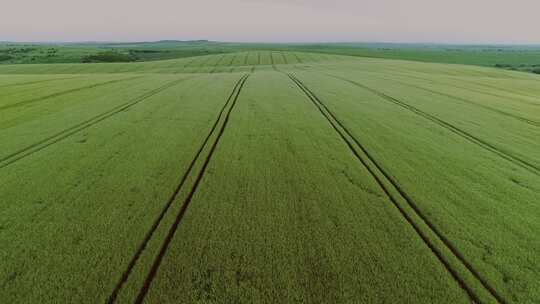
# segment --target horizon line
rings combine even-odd
[[[317,41],[235,41],[200,39],[188,39],[184,40],[178,39],[139,40],[121,40],[36,40],[32,41],[18,40],[0,40],[0,43],[27,44],[112,44],[136,44],[149,43],[172,42],[196,42],[242,44],[296,44],[300,45],[317,44],[384,44],[429,45],[443,45],[466,46],[540,46],[540,42],[523,42],[519,43],[513,42],[429,42],[407,41],[356,41],[352,40],[334,41],[323,40]]]

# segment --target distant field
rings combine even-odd
[[[306,52],[363,57],[419,61],[424,62],[461,64],[495,67],[499,68],[540,74],[540,46],[476,45],[401,44],[393,43],[333,43],[311,44],[270,44],[228,43],[205,41],[160,41],[156,42],[124,43],[81,43],[59,44],[16,44],[0,43],[0,64],[39,63],[69,63],[92,62],[128,62],[173,59],[233,52],[266,50],[271,51]]]
[[[503,46],[478,45],[476,46],[464,45],[396,44],[390,43],[359,43],[335,44],[290,45],[288,50],[297,51],[307,51],[363,57],[408,60],[425,62],[463,64],[494,67],[520,71],[540,73],[540,46]]]
[[[217,43],[204,41],[189,41],[185,42],[165,41],[160,42],[142,43],[67,43],[63,44],[47,43],[40,44],[6,43],[0,43],[0,64],[26,64],[59,63],[125,62],[148,61],[181,58],[238,51],[238,48],[231,48],[221,43]]]
[[[0,297],[4,303],[467,303],[540,303],[540,288],[540,75],[467,65],[429,63],[293,51],[261,49],[146,62],[116,63],[0,64],[0,254]]]

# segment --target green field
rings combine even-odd
[[[375,58],[380,58],[426,62],[441,63],[462,64],[494,67],[520,71],[540,73],[540,45],[467,45],[423,44],[375,43],[326,43],[324,44],[303,44],[282,46],[281,50],[304,51],[322,53],[348,55],[353,56]]]
[[[138,62],[182,58],[215,54],[250,51],[254,53],[261,50],[290,53],[295,52],[307,52],[320,54],[343,55],[359,57],[417,61],[439,63],[460,64],[495,67],[503,69],[535,73],[540,74],[540,45],[463,45],[396,43],[286,43],[231,43],[208,41],[174,41],[115,43],[66,43],[62,44],[46,43],[0,43],[0,64],[78,63],[85,62]]]
[[[0,75],[0,300],[7,303],[540,303],[540,75],[469,65],[430,63],[262,48],[237,52],[228,49],[186,58],[124,63],[1,64]]]
[[[240,50],[242,48],[229,46],[228,44],[206,41],[170,41],[118,43],[25,43],[18,43],[0,42],[0,64],[29,64],[52,63],[71,63],[94,62],[121,62],[148,61],[181,58],[196,56],[231,52]]]

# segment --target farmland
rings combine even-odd
[[[280,51],[263,48],[245,51],[224,50],[211,54],[175,59],[120,63],[0,64],[0,298],[7,303],[441,303],[540,303],[540,75],[485,67],[357,57],[291,49]]]
[[[457,45],[406,43],[228,43],[203,40],[189,41],[166,41],[119,43],[68,43],[60,44],[34,43],[0,43],[0,64],[23,64],[101,62],[139,62],[183,58],[216,54],[223,54],[249,51],[253,54],[260,51],[284,52],[289,55],[295,52],[308,52],[318,54],[343,55],[362,57],[440,63],[461,64],[494,67],[502,69],[531,72],[540,74],[540,45]]]
[[[120,62],[147,61],[180,58],[203,55],[225,53],[239,50],[222,43],[206,41],[157,41],[155,42],[127,43],[65,43],[61,44],[55,43],[18,43],[0,42],[0,64],[27,64],[50,63],[71,63],[94,62]]]

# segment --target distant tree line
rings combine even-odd
[[[521,64],[517,65],[505,64],[501,64],[499,63],[494,65],[494,67],[499,68],[512,70],[516,71],[531,72],[536,74],[540,74],[540,64]]]
[[[82,62],[84,63],[113,62],[129,62],[137,60],[137,57],[132,54],[126,54],[113,51],[107,51],[98,53],[95,54],[87,55],[82,58]]]
[[[0,62],[9,60],[13,58],[12,56],[4,54],[0,54]]]

